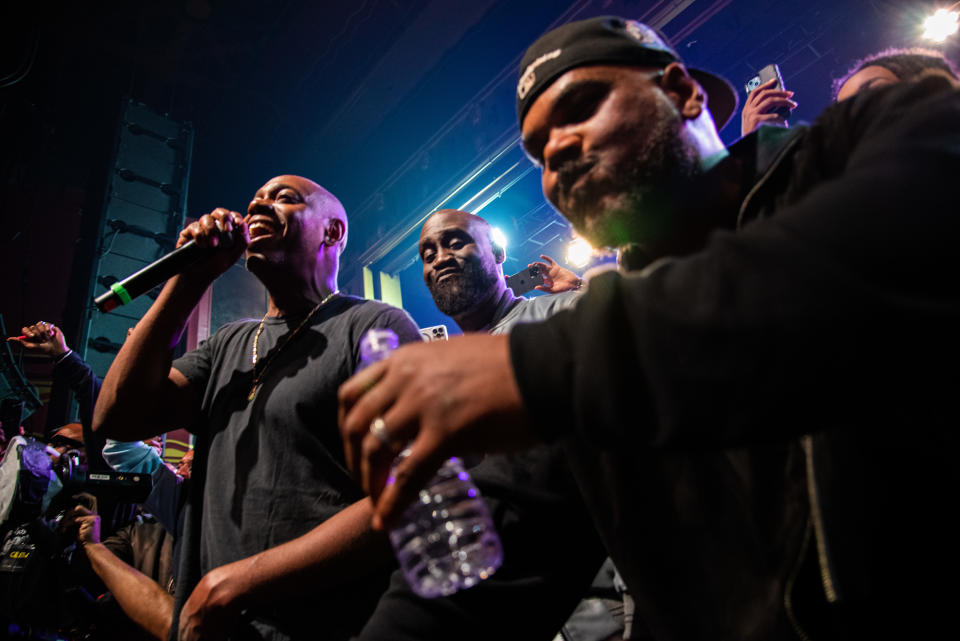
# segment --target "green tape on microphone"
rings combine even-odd
[[[110,288],[119,298],[122,305],[128,304],[132,299],[128,292],[123,286],[123,285],[118,282],[112,284]]]

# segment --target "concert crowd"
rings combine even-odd
[[[52,362],[54,384],[72,390],[79,419],[45,436],[4,424],[0,487],[0,633],[10,639],[306,640],[544,639],[560,641],[935,638],[950,630],[958,547],[950,510],[958,416],[955,401],[960,294],[948,267],[960,231],[951,176],[960,175],[960,92],[956,67],[935,50],[901,49],[867,54],[833,83],[833,102],[809,125],[788,122],[798,98],[774,77],[757,83],[742,106],[728,80],[688,66],[662,33],[635,20],[606,16],[562,24],[531,43],[518,68],[515,103],[523,149],[541,174],[543,195],[585,241],[616,253],[617,261],[578,275],[548,256],[526,257],[537,295],[515,289],[504,272],[506,250],[482,216],[454,209],[425,212],[417,246],[425,284],[438,310],[453,319],[464,336],[431,341],[403,309],[340,292],[338,277],[349,234],[349,216],[335,194],[306,176],[264,176],[244,212],[218,207],[180,230],[177,247],[194,242],[204,253],[172,277],[130,332],[102,381],[69,345],[57,323],[39,320],[7,338],[9,347]],[[502,565],[472,586],[430,599],[414,591],[389,541],[445,459],[462,458],[502,544]],[[173,357],[189,318],[212,283],[240,259],[268,291],[266,315],[223,325],[195,349]],[[392,331],[400,347],[385,360],[366,364],[360,345],[370,330]],[[192,446],[175,460],[164,460],[163,435],[179,428],[192,433]],[[743,137],[726,147],[717,132],[739,115]]]

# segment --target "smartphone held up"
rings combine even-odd
[[[520,296],[534,289],[538,286],[544,284],[544,276],[539,265],[533,265],[515,274],[506,277],[507,286],[512,290],[515,295]]]
[[[780,91],[786,91],[779,67],[776,63],[772,63],[765,66],[746,82],[745,87],[747,95],[762,85],[772,80],[776,80],[770,88]],[[785,120],[789,118],[791,113],[791,108],[786,106],[781,106],[770,111],[770,113],[775,113]]]

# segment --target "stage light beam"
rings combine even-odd
[[[938,9],[934,14],[926,19],[923,24],[924,29],[923,38],[931,40],[935,42],[942,43],[950,36],[958,32],[958,18],[960,18],[960,13],[946,9]]]
[[[491,230],[491,237],[492,241],[501,247],[501,248],[506,249],[507,245],[507,238],[503,231],[498,227],[493,227]]]
[[[594,250],[590,244],[582,238],[577,237],[568,244],[566,255],[567,263],[574,267],[579,268],[586,266],[590,261],[594,254]]]

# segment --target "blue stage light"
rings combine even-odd
[[[493,227],[491,231],[491,237],[493,242],[500,246],[501,248],[506,249],[507,245],[507,238],[504,233],[501,229],[497,227]]]

